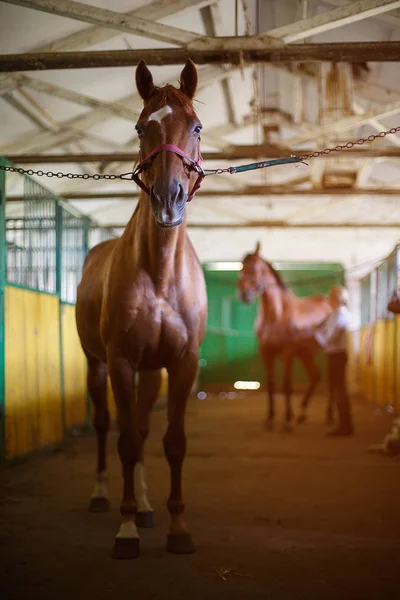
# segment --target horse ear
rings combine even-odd
[[[260,250],[261,246],[261,244],[259,240],[256,245],[256,248],[254,254],[259,255]]]
[[[142,99],[146,102],[148,101],[154,89],[153,77],[144,60],[142,59],[138,64],[136,70],[136,74],[135,76],[137,89]]]
[[[189,99],[193,99],[197,86],[198,79],[196,67],[191,59],[187,59],[185,66],[181,73],[180,84],[180,88],[181,92],[185,94]]]

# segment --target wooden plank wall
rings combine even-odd
[[[62,418],[59,333],[59,300],[57,296],[6,286],[5,303],[5,354],[6,458],[8,459],[28,453],[59,441],[63,437]]]
[[[360,392],[368,401],[382,407],[392,406],[399,410],[400,406],[400,315],[396,319],[386,320],[381,319],[371,326],[362,328],[360,332]],[[368,353],[368,345],[372,345]]]
[[[65,415],[65,425],[67,429],[72,427],[81,425],[88,421],[87,373],[86,358],[81,348],[80,342],[77,331],[75,319],[75,305],[63,304],[61,308],[62,339],[63,351],[63,372]]]

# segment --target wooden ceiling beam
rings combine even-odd
[[[261,40],[267,43],[271,37],[276,39],[284,43],[289,44],[306,38],[324,33],[328,31],[391,11],[400,7],[400,1],[384,0],[357,0],[338,7],[283,26],[260,34],[256,37]]]
[[[3,2],[68,18],[89,23],[93,25],[98,25],[113,29],[126,34],[131,34],[181,46],[186,45],[202,37],[199,34],[163,24],[158,23],[152,19],[145,19],[132,15],[113,11],[71,0],[3,0]]]
[[[353,63],[364,62],[400,62],[400,41],[389,42],[354,42],[290,45],[277,48],[263,48],[251,47],[242,51],[231,49],[228,41],[221,49],[199,50],[191,50],[184,48],[172,48],[137,50],[90,51],[80,52],[29,53],[25,54],[5,54],[0,56],[0,72],[7,73],[11,72],[53,69],[100,68],[109,67],[132,67],[142,59],[149,65],[182,65],[189,56],[197,65],[208,64],[224,64],[239,65],[245,63],[274,63],[340,61]],[[214,38],[226,40],[228,38]]]
[[[99,44],[104,43],[120,35],[120,32],[105,26],[95,25],[45,44],[30,49],[31,51],[40,52],[62,52],[79,50]],[[187,11],[196,11],[216,1],[214,0],[153,0],[152,2],[124,14],[124,16],[133,16],[143,19],[157,21]]]
[[[216,190],[204,188],[198,192],[196,196],[205,198],[208,197],[231,197],[256,196],[260,197],[267,196],[293,196],[297,197],[324,196],[392,196],[400,198],[400,188],[354,188],[350,189],[336,188],[316,188],[304,190],[282,186],[246,186],[241,189],[231,190]],[[78,201],[97,201],[113,199],[130,201],[139,197],[140,192],[136,189],[125,192],[118,191],[100,192],[66,192],[57,194],[62,198],[66,200]],[[23,202],[24,196],[19,195],[7,196],[7,202]]]
[[[392,14],[380,13],[371,17],[385,23],[393,28],[400,28],[400,18]],[[348,5],[349,0],[322,0],[323,4],[330,6],[336,6],[336,7]],[[321,0],[317,0],[313,3],[321,2]]]
[[[97,153],[29,154],[8,154],[7,159],[18,165],[27,164],[58,164],[90,162],[107,162],[134,163],[137,159],[137,153],[131,151],[117,152]],[[228,146],[223,150],[216,152],[202,152],[203,160],[211,160],[215,161],[224,160],[264,159],[285,157],[295,154],[310,154],[313,149],[304,149],[300,152],[293,149],[271,145],[237,145]],[[344,150],[343,154],[350,154],[359,158],[377,158],[381,157],[394,158],[400,158],[400,147],[382,147],[378,148],[368,147],[364,149],[358,146]],[[329,155],[323,155],[319,158],[329,158]]]
[[[400,228],[400,222],[387,223],[379,222],[361,222],[357,223],[339,222],[310,222],[292,223],[284,221],[247,221],[235,223],[217,223],[213,222],[203,223],[188,222],[186,227],[196,229],[235,229],[258,228],[300,229],[360,229],[364,228],[377,229],[396,229]],[[100,225],[106,229],[125,229],[126,224],[114,224],[112,225]]]

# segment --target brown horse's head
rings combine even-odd
[[[242,262],[242,269],[239,274],[238,289],[241,300],[247,304],[251,303],[256,297],[269,290],[286,289],[286,285],[271,264],[261,258],[259,253],[260,249],[260,242],[257,242],[256,248],[254,252],[245,256]]]
[[[154,85],[151,73],[143,60],[138,63],[136,71],[136,83],[138,91],[144,102],[144,108],[135,127],[139,137],[141,160],[145,159],[159,146],[167,144],[178,148],[195,162],[200,159],[200,134],[202,126],[193,108],[192,102],[197,86],[197,71],[192,61],[188,60],[181,74],[179,90],[171,85],[160,87]],[[165,228],[175,227],[183,221],[185,213],[185,206],[198,176],[190,161],[172,151],[161,150],[147,161],[144,169],[152,211],[159,226]]]

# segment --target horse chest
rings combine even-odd
[[[184,319],[178,310],[170,305],[165,299],[154,298],[152,302],[138,304],[129,308],[125,321],[124,330],[121,334],[124,340],[123,345],[132,361],[142,368],[152,368],[165,365],[168,360],[183,353],[190,342],[190,331]]]

